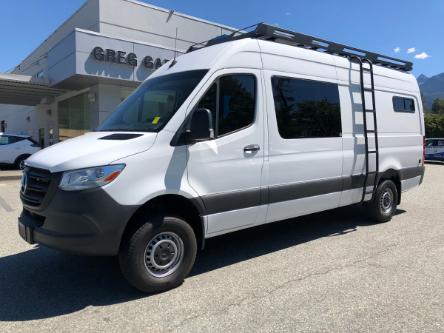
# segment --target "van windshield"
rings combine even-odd
[[[126,131],[157,132],[161,130],[168,122],[198,84],[207,72],[207,70],[195,70],[166,75],[147,80],[143,83],[123,102],[118,107],[112,114],[98,129],[98,131]]]

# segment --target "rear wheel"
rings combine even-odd
[[[130,284],[141,291],[149,293],[155,293],[174,288],[183,283],[184,279],[192,269],[195,259],[197,251],[197,244],[194,232],[190,225],[185,221],[177,217],[168,216],[164,216],[159,223],[152,223],[148,222],[144,223],[139,227],[125,240],[119,255],[119,262],[123,274]]]
[[[368,206],[368,210],[371,218],[377,222],[385,222],[390,221],[396,210],[398,199],[398,192],[397,188],[395,184],[392,180],[383,180],[378,186],[374,195],[373,199],[369,202]]]

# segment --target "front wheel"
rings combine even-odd
[[[15,163],[15,167],[20,170],[24,170],[25,168],[25,160],[30,156],[22,156],[20,157],[19,157]]]
[[[383,180],[378,186],[375,192],[373,199],[369,202],[368,206],[368,210],[371,218],[377,222],[386,222],[390,220],[396,211],[398,199],[398,192],[397,188],[395,184],[392,180]]]
[[[174,288],[180,285],[192,269],[195,259],[197,251],[197,244],[194,232],[190,225],[185,221],[177,217],[166,216],[161,219],[161,223],[152,223],[148,222],[144,223],[131,235],[125,240],[119,255],[119,262],[123,274],[130,284],[141,291],[149,293],[155,293]]]

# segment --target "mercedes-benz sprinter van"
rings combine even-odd
[[[420,184],[424,173],[423,139],[424,133],[423,112],[419,88],[414,76],[410,74],[411,63],[266,25],[261,23],[253,31],[225,36],[191,48],[187,53],[165,64],[138,87],[96,131],[60,143],[38,152],[27,160],[21,187],[22,213],[19,219],[19,233],[26,241],[81,254],[118,256],[123,274],[134,287],[146,292],[156,292],[179,286],[192,268],[197,250],[203,247],[205,239],[245,228],[362,202],[376,222],[389,221],[400,202],[402,193]]]

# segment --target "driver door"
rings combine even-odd
[[[215,132],[215,139],[196,143],[189,146],[189,157],[187,169],[189,183],[202,199],[205,209],[208,223],[206,233],[207,237],[250,226],[264,221],[266,213],[266,204],[261,196],[261,177],[264,160],[264,119],[260,70],[238,70],[234,72],[225,70],[215,74],[197,98],[196,108],[205,108],[211,111],[213,118],[213,125]]]

